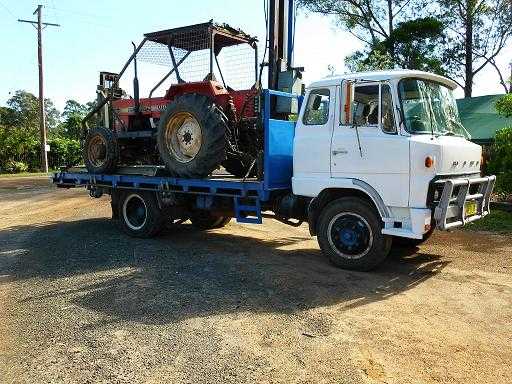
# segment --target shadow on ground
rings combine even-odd
[[[179,321],[187,318],[245,311],[260,312],[293,313],[305,309],[343,303],[348,308],[367,304],[406,291],[434,275],[448,264],[437,255],[417,253],[418,249],[394,249],[386,264],[369,274],[340,270],[330,265],[317,248],[304,249],[298,244],[310,238],[298,236],[282,238],[260,239],[235,235],[226,230],[198,232],[187,225],[166,233],[160,238],[148,240],[133,239],[123,235],[107,218],[71,222],[56,222],[41,226],[22,226],[0,231],[0,282],[17,281],[34,278],[51,281],[49,288],[24,298],[23,301],[44,300],[63,295],[76,305],[107,315],[113,321],[124,320],[150,324],[159,324]],[[297,249],[283,250],[294,245]],[[70,281],[59,280],[70,276]]]

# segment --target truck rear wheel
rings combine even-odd
[[[110,173],[114,172],[117,166],[119,155],[119,150],[117,141],[112,131],[104,127],[97,127],[90,130],[87,134],[84,145],[83,152],[84,162],[86,167],[90,173],[98,174],[101,173]]]
[[[205,96],[196,94],[187,94],[177,98],[168,106],[159,123],[157,139],[159,154],[167,169],[175,176],[189,178],[202,178],[207,176],[226,159],[226,123],[220,110],[211,99]]]
[[[207,211],[197,211],[189,218],[195,228],[202,230],[206,230],[211,229],[221,228],[227,225],[230,221],[232,217],[226,216],[221,216],[215,215]]]
[[[163,229],[165,222],[165,218],[158,205],[157,199],[154,193],[147,191],[122,191],[116,199],[118,207],[118,212],[117,216],[122,230],[131,237],[148,238],[155,236]]]
[[[391,237],[381,234],[382,227],[381,219],[373,207],[367,202],[359,198],[348,197],[336,200],[328,204],[323,210],[319,219],[317,235],[319,244],[323,252],[333,264],[341,268],[362,271],[367,271],[377,266],[387,257],[391,247]]]

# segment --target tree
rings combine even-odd
[[[499,114],[503,116],[508,118],[512,117],[512,93],[504,95],[497,100],[495,106],[498,113]]]
[[[396,66],[408,69],[414,69],[428,71],[440,74],[445,74],[440,56],[441,53],[439,47],[442,46],[444,39],[444,25],[438,20],[431,17],[426,17],[398,23],[395,28],[391,33],[389,37],[369,47],[368,51],[357,51],[346,58],[346,63],[350,70],[355,71],[359,71],[381,69],[390,69]]]
[[[496,63],[496,58],[505,46],[508,40],[512,35],[512,3],[508,0],[438,0],[443,13],[443,20],[449,32],[448,44],[444,55],[446,68],[453,78],[464,90],[465,97],[471,97],[472,93],[474,78],[483,68],[490,64],[496,70],[501,84],[507,93],[507,84],[501,72]]]
[[[413,69],[419,69],[442,73],[439,48],[444,38],[442,23],[432,17],[425,17],[436,10],[429,1],[414,0],[299,0],[301,6],[310,11],[335,16],[338,24],[365,44],[365,49],[347,57],[346,62],[350,70],[359,71],[364,70],[387,69],[398,67]]]
[[[82,133],[81,122],[88,112],[89,107],[74,100],[67,100],[62,115],[63,121],[59,128],[59,133],[66,137],[79,140],[81,139]]]
[[[7,104],[9,111],[4,112],[7,126],[19,126],[25,129],[36,130],[39,126],[39,107],[38,98],[28,92],[19,89],[7,102]],[[60,118],[60,114],[50,99],[45,99],[44,103],[47,126],[49,130],[56,127],[58,125]]]
[[[300,4],[309,11],[334,16],[342,28],[351,33],[365,44],[365,49],[348,57],[347,63],[350,69],[384,69],[398,66],[411,69],[422,69],[442,74],[450,78],[463,88],[466,97],[471,97],[474,78],[482,69],[489,65],[496,70],[501,85],[507,92],[507,83],[496,63],[496,58],[505,46],[512,34],[512,2],[508,0],[438,0],[434,1],[412,0],[299,0]]]

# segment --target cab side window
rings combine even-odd
[[[362,126],[374,126],[378,125],[379,115],[379,85],[359,85],[354,88],[353,121],[355,125]]]
[[[323,125],[327,123],[329,118],[330,93],[329,89],[317,89],[311,91],[308,99],[303,118],[303,123],[306,125]]]
[[[377,127],[380,126],[385,133],[396,133],[394,121],[393,103],[392,98],[391,89],[388,84],[374,84],[370,85],[359,85],[355,87],[354,92],[353,115],[353,123],[359,126]],[[380,88],[380,100],[379,97],[379,86]]]
[[[386,84],[381,84],[381,122],[382,130],[386,133],[396,133],[396,128],[394,122],[394,113],[392,97],[390,86]]]

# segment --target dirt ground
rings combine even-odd
[[[508,236],[466,232],[438,233],[418,249],[394,249],[387,263],[372,273],[348,272],[334,268],[323,258],[315,239],[310,238],[306,227],[293,228],[268,220],[262,226],[239,225],[234,222],[222,229],[199,233],[186,224],[151,241],[127,238],[110,222],[109,199],[91,200],[85,190],[54,190],[44,178],[0,179],[0,383],[388,383],[512,383],[512,239]]]

